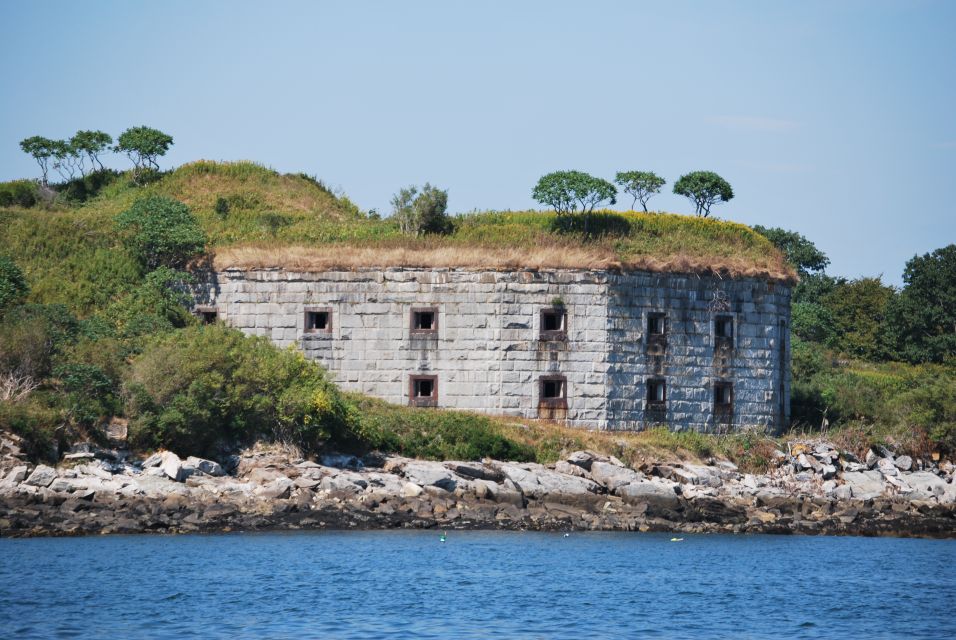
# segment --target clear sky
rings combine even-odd
[[[678,175],[697,169],[716,170],[733,185],[737,197],[713,211],[724,219],[794,229],[808,236],[832,258],[831,273],[851,277],[880,274],[897,285],[906,259],[956,241],[956,1],[703,2],[311,2],[165,1],[68,2],[0,0],[0,180],[38,175],[33,160],[18,150],[18,140],[33,134],[65,138],[79,129],[102,129],[115,136],[126,127],[145,124],[173,134],[176,143],[162,164],[166,167],[197,159],[252,159],[282,171],[305,171],[344,191],[361,207],[387,212],[390,195],[403,185],[429,181],[449,190],[451,211],[532,208],[531,189],[543,172],[573,168],[611,179],[617,170],[650,169],[668,179],[667,192],[651,201],[654,208],[691,213],[689,202],[669,192]]]

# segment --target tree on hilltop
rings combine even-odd
[[[41,136],[33,136],[23,140],[19,143],[21,150],[32,156],[41,168],[42,176],[41,181],[44,186],[48,184],[48,173],[50,160],[54,154],[55,141]]]
[[[393,216],[397,221],[403,234],[417,237],[427,233],[448,233],[451,229],[451,222],[446,213],[447,206],[448,192],[426,183],[420,190],[414,185],[404,188],[394,195],[391,201],[393,208]]]
[[[113,142],[113,138],[107,133],[100,131],[96,131],[80,130],[71,138],[70,143],[74,150],[78,153],[86,154],[90,161],[91,170],[95,170],[97,164],[101,171],[105,168],[99,158],[100,154],[105,152]]]
[[[164,155],[173,143],[172,136],[150,127],[142,126],[127,129],[119,136],[114,150],[126,154],[134,164],[134,180],[138,181],[144,169],[151,169],[155,171],[159,169],[157,158]]]
[[[610,182],[579,171],[556,171],[541,177],[533,190],[532,197],[540,203],[551,207],[560,215],[575,213],[579,205],[584,216],[584,232],[588,233],[588,222],[591,212],[599,204],[608,200],[611,205],[616,203],[617,189]]]
[[[621,187],[622,191],[634,197],[631,208],[633,209],[637,201],[641,202],[644,212],[648,212],[647,203],[649,199],[660,192],[666,181],[652,172],[638,171],[617,172],[614,182]]]
[[[696,206],[696,215],[708,218],[712,206],[720,202],[726,202],[734,197],[733,191],[729,183],[717,174],[710,171],[695,171],[682,176],[675,184],[673,190],[675,194],[684,196],[691,200]]]

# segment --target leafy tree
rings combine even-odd
[[[836,330],[836,335],[832,341],[835,347],[841,351],[865,359],[878,359],[884,357],[885,353],[882,343],[881,333],[888,304],[896,294],[892,287],[883,284],[879,277],[855,279],[838,285],[821,300],[828,311]]]
[[[830,310],[823,305],[815,302],[793,302],[791,312],[791,326],[793,334],[801,339],[827,345],[832,345],[837,335],[836,323]]]
[[[392,197],[393,214],[404,234],[417,237],[427,233],[448,233],[451,229],[451,222],[446,213],[448,192],[426,183],[420,191],[413,185],[402,189]]]
[[[652,172],[637,171],[617,172],[614,182],[621,187],[622,191],[631,195],[634,199],[632,203],[632,210],[638,200],[641,202],[644,211],[647,212],[647,202],[654,195],[660,192],[661,188],[666,184],[666,181]]]
[[[42,184],[47,186],[48,180],[48,173],[50,160],[54,154],[55,141],[41,136],[33,136],[23,140],[19,143],[22,150],[32,156],[41,168],[42,176]]]
[[[691,200],[696,205],[696,215],[708,218],[712,206],[720,202],[726,202],[734,197],[733,191],[729,183],[717,174],[710,171],[695,171],[680,177],[674,185],[673,193],[684,196]]]
[[[29,290],[26,280],[23,273],[13,260],[7,256],[0,254],[0,315],[7,308],[21,302],[26,296]]]
[[[78,153],[85,154],[89,158],[91,170],[95,170],[97,164],[99,166],[99,170],[103,171],[104,167],[98,156],[105,152],[113,142],[112,137],[107,133],[100,131],[94,131],[80,130],[70,139],[70,144]]]
[[[137,181],[144,169],[159,170],[157,158],[164,155],[173,143],[173,137],[158,130],[149,127],[141,126],[127,129],[118,137],[114,151],[125,153],[134,164],[134,176]]]
[[[890,305],[888,311],[887,333],[900,358],[913,362],[939,362],[956,357],[956,244],[951,244],[936,251],[912,258],[906,265],[903,273],[904,287],[900,294]]]
[[[616,203],[617,189],[610,182],[579,171],[558,171],[547,174],[540,178],[532,193],[533,198],[540,203],[550,206],[560,215],[576,212],[579,205],[584,216],[584,232],[588,234],[588,223],[591,212],[599,204],[607,200],[611,205]]]
[[[808,239],[799,233],[779,228],[771,228],[755,225],[752,229],[768,239],[779,249],[784,253],[788,261],[798,272],[802,278],[814,273],[822,273],[830,263],[829,258]]]
[[[69,141],[61,140],[54,140],[52,143],[53,167],[60,175],[64,181],[69,182],[76,178],[77,171],[83,176],[85,172],[83,164],[83,159]]]
[[[184,203],[162,196],[152,195],[138,200],[126,211],[117,216],[116,221],[118,228],[127,232],[125,241],[132,254],[150,271],[162,266],[180,268],[203,251],[206,238],[196,219]]]

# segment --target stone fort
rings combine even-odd
[[[526,418],[546,418],[590,429],[637,430],[663,424],[673,429],[724,432],[746,429],[779,430],[789,423],[789,360],[790,286],[786,283],[754,278],[723,278],[711,275],[559,269],[498,271],[466,269],[396,268],[310,272],[232,268],[213,273],[199,294],[196,310],[207,322],[219,319],[249,334],[265,336],[281,347],[294,345],[323,365],[341,388],[412,406],[439,407]]]

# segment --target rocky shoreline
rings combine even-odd
[[[122,451],[80,445],[55,468],[25,463],[14,435],[0,437],[0,537],[89,535],[111,533],[173,533],[309,529],[458,529],[655,531],[956,537],[956,488],[953,464],[914,460],[875,448],[863,461],[824,442],[792,444],[788,452],[778,452],[775,467],[764,475],[745,474],[727,460],[708,464],[646,463],[634,470],[613,457],[581,450],[552,465],[495,461],[423,461],[391,456],[326,456],[316,461],[303,460],[277,447],[255,447],[220,463],[163,452],[139,460]]]

